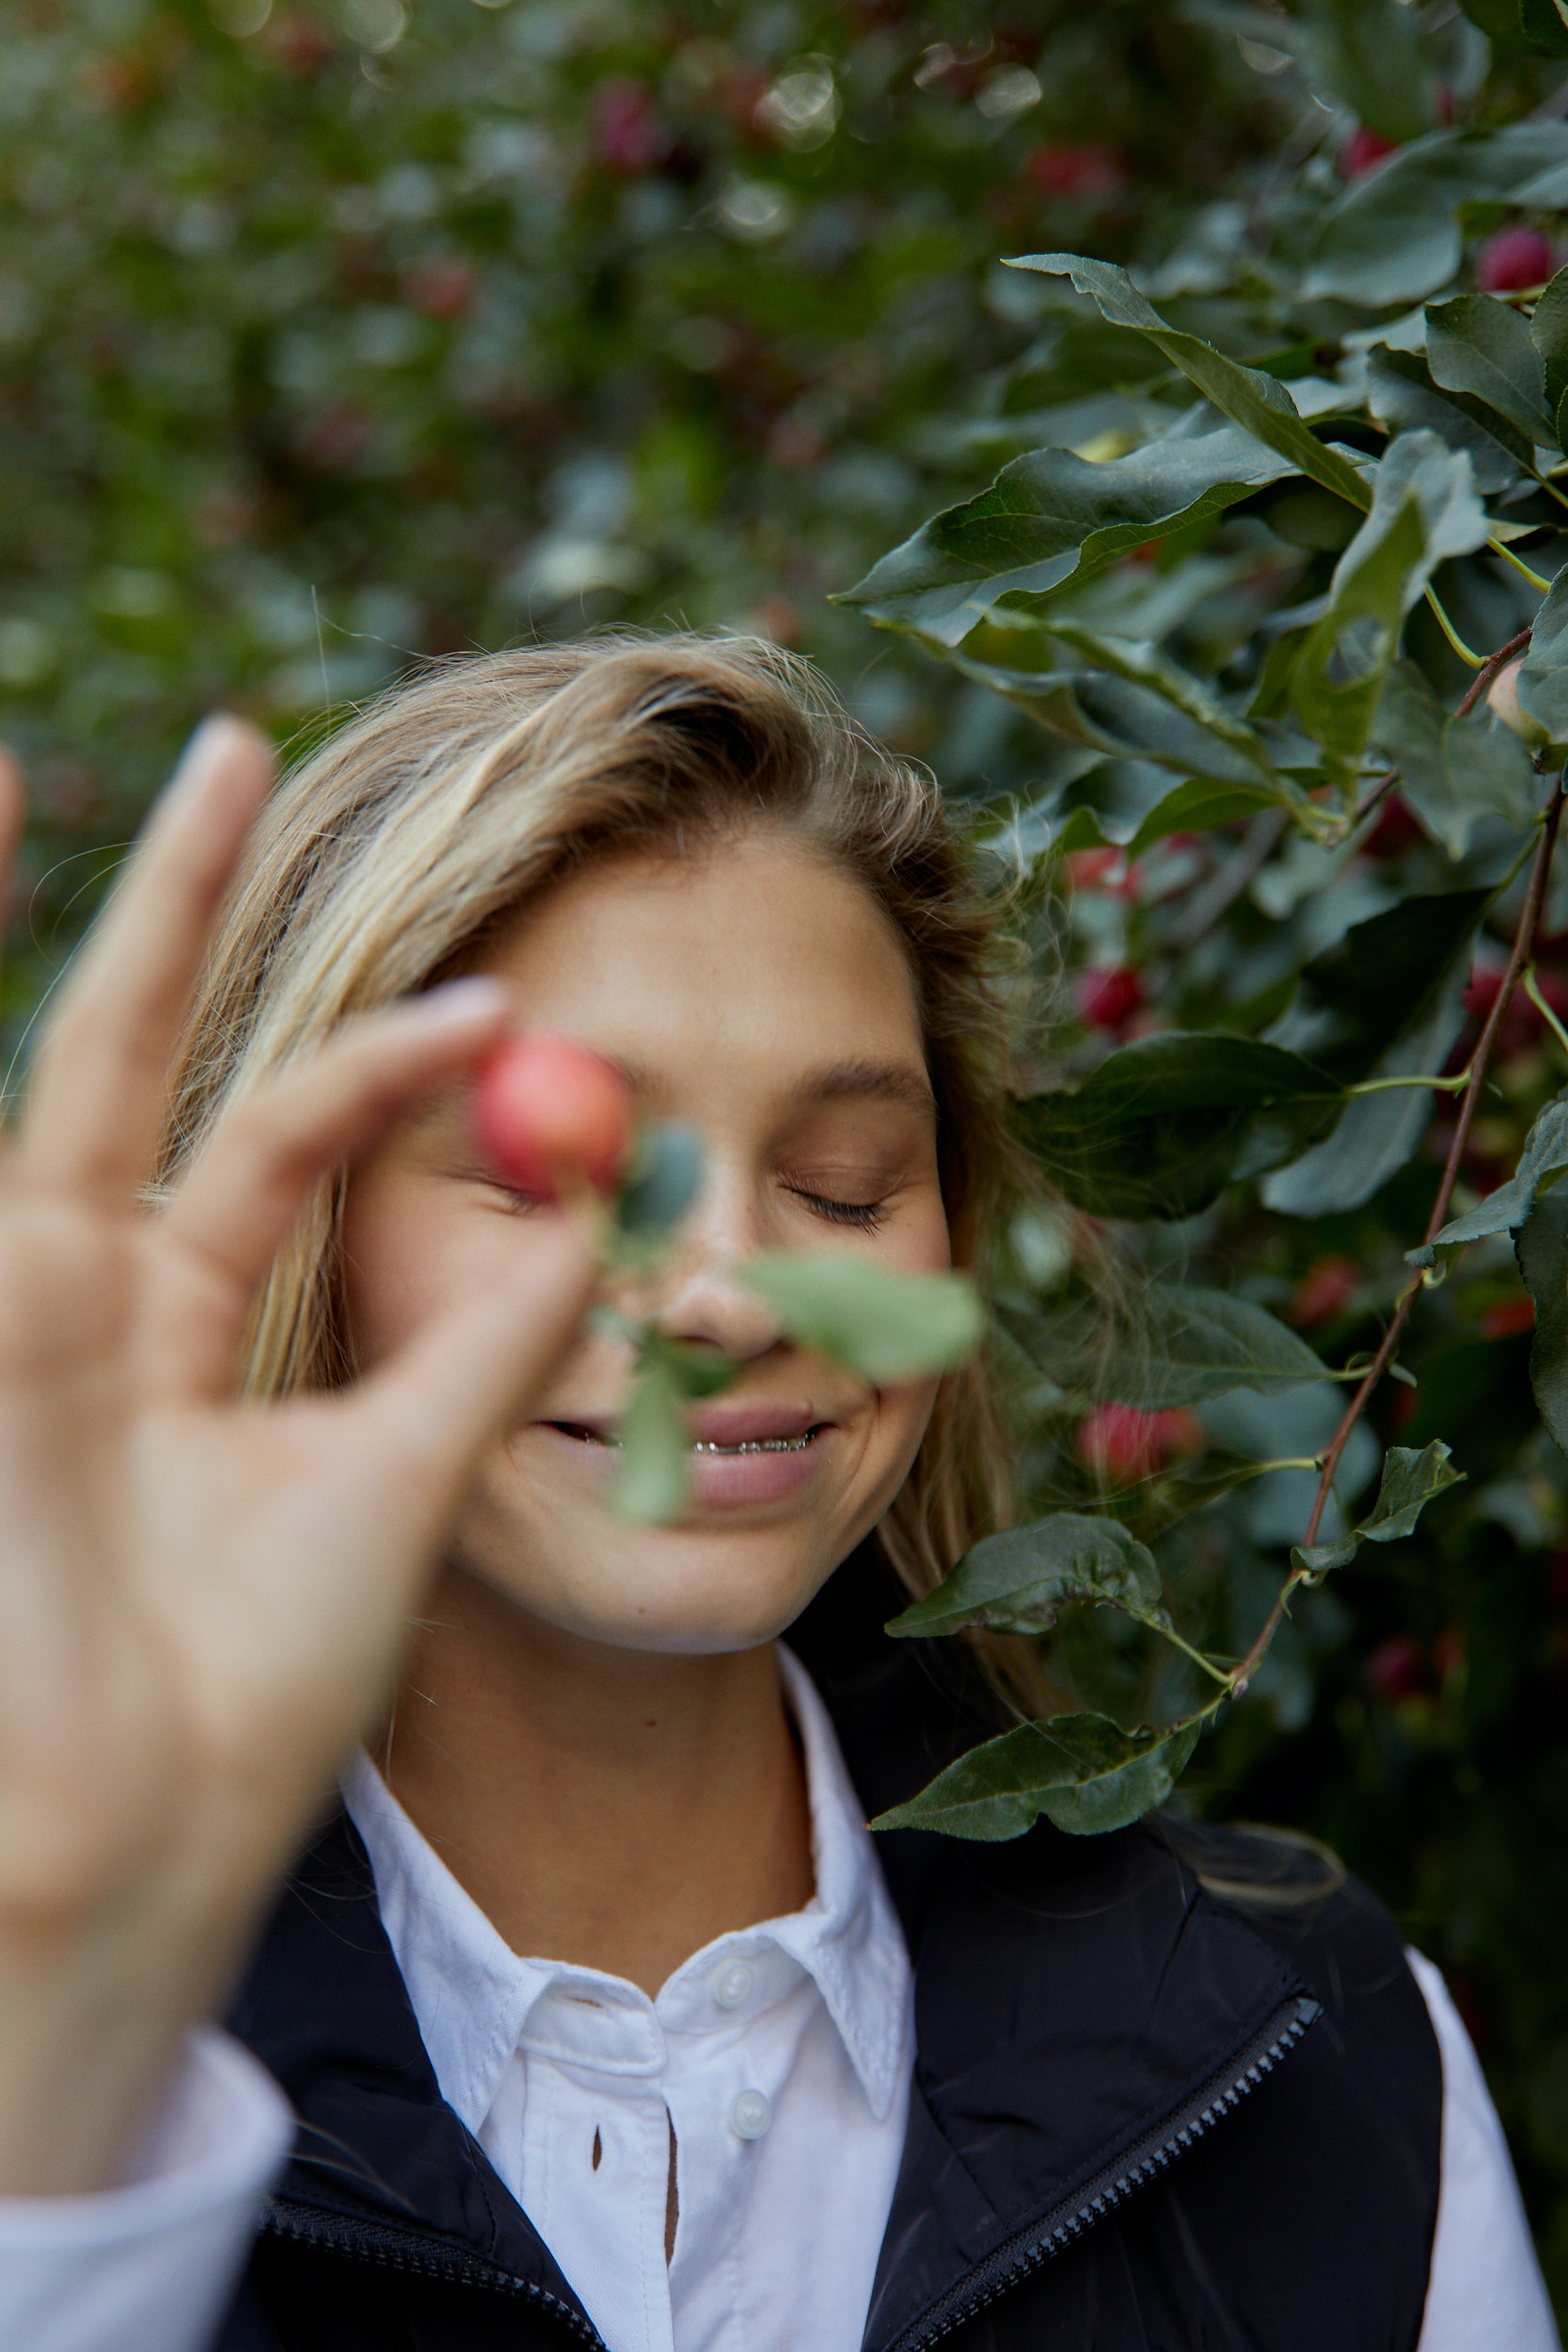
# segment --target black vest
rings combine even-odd
[[[1325,1895],[1280,1886],[1276,1853],[1235,1834],[1144,1825],[1101,1838],[1069,1839],[1044,1825],[1011,1844],[988,1848],[900,1832],[879,1842],[915,1968],[917,2056],[904,2154],[864,2333],[868,2352],[1415,2352],[1422,2318],[1438,2194],[1441,2068],[1433,2033],[1390,1919],[1354,1883]],[[230,2020],[294,2102],[299,2140],[214,2352],[544,2352],[601,2342],[546,2247],[440,2094],[377,1912],[372,1872],[353,1827],[340,1815],[315,1842],[275,1911]],[[893,1606],[872,1561],[856,1558],[790,1636],[826,1697],[868,1813],[899,1800],[985,1727],[939,1646],[886,1645],[875,1628]],[[1261,1867],[1275,1883],[1267,1903],[1222,1901],[1205,1884]]]

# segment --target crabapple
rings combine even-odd
[[[624,1171],[632,1140],[633,1119],[630,1094],[622,1075],[595,1053],[568,1038],[535,1033],[512,1040],[496,1050],[478,1071],[473,1098],[473,1126],[485,1152],[510,1183],[531,1196],[551,1200],[575,1180],[602,1192],[611,1188]]]
[[[1501,294],[1544,284],[1555,274],[1556,259],[1552,246],[1540,230],[1521,224],[1501,230],[1484,241],[1477,252],[1475,267],[1476,284],[1484,293]]]

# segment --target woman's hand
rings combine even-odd
[[[192,2023],[222,2000],[262,1908],[346,1750],[388,1692],[404,1626],[482,1452],[526,1406],[580,1317],[594,1278],[586,1250],[562,1219],[520,1221],[514,1279],[425,1327],[372,1376],[347,1390],[261,1404],[237,1396],[237,1365],[247,1315],[274,1252],[321,1173],[356,1153],[417,1098],[467,1071],[504,1032],[506,1003],[490,982],[467,982],[343,1028],[314,1059],[295,1065],[231,1110],[166,1204],[143,1205],[165,1108],[166,1070],[213,917],[271,774],[264,740],[237,722],[217,719],[199,731],[123,883],[85,947],[44,1038],[21,1133],[0,1148],[0,2194],[90,2190],[112,2182]],[[0,904],[21,793],[9,766],[0,775]]]

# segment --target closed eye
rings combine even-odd
[[[815,1215],[829,1222],[851,1226],[865,1232],[875,1232],[886,1220],[886,1203],[880,1200],[865,1203],[847,1202],[813,1192],[799,1186],[789,1186],[788,1190]]]

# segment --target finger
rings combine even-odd
[[[166,1069],[214,914],[272,777],[272,754],[264,737],[245,723],[221,714],[205,722],[192,739],[174,779],[156,805],[134,861],[88,937],[44,1035],[30,1095],[23,1145],[24,1171],[42,1187],[86,1193],[119,1204],[134,1199],[150,1173],[164,1116]]]
[[[467,1068],[504,1032],[510,1011],[506,993],[498,982],[478,977],[449,984],[412,1003],[345,1025],[320,1053],[261,1088],[228,1113],[164,1215],[164,1235],[220,1272],[232,1328],[214,1335],[213,1344],[229,1352],[237,1339],[253,1295],[320,1177],[365,1150],[392,1121],[437,1087]],[[230,1366],[225,1361],[207,1365],[202,1383],[227,1385]]]
[[[565,1217],[548,1216],[519,1229],[519,1262],[514,1276],[475,1300],[435,1318],[341,1400],[348,1443],[365,1452],[366,1468],[378,1492],[397,1509],[399,1528],[423,1555],[444,1534],[487,1447],[529,1414],[579,1328],[594,1290],[598,1267],[589,1245]]]

